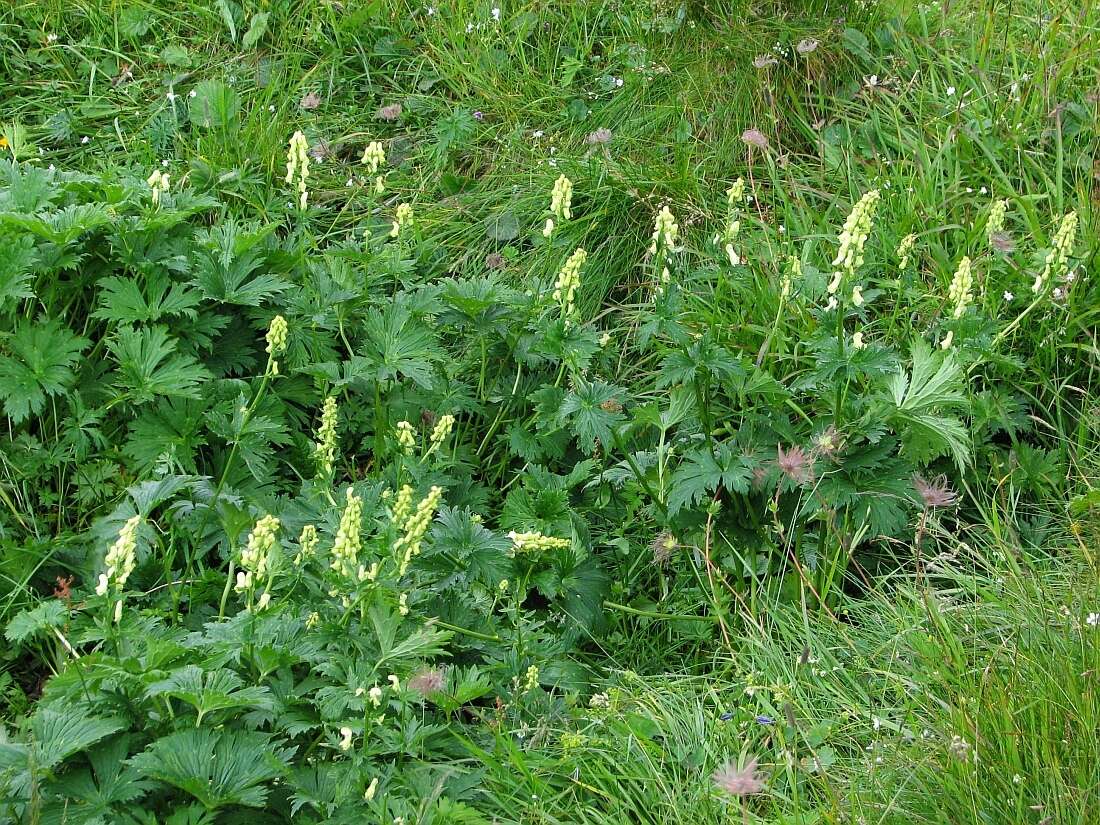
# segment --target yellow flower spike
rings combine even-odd
[[[309,146],[304,134],[298,129],[289,140],[287,158],[287,172],[284,180],[288,185],[296,183],[299,194],[299,210],[306,210],[308,197],[307,184],[310,162],[308,150]]]
[[[973,278],[971,270],[971,261],[969,257],[964,256],[961,260],[950,284],[948,296],[950,301],[954,304],[953,316],[956,320],[961,317],[970,301]]]
[[[151,192],[151,199],[154,206],[159,206],[162,194],[168,192],[170,187],[170,180],[168,174],[159,169],[155,169],[146,181],[150,188]]]
[[[314,456],[320,474],[327,478],[332,475],[337,451],[337,438],[338,410],[336,397],[330,396],[325,399],[322,410],[321,423],[317,433],[318,437],[314,447]]]
[[[238,574],[235,589],[239,591],[249,590],[255,584],[267,576],[272,552],[276,545],[276,535],[280,527],[280,520],[270,515],[265,515],[258,520],[250,534],[245,549],[241,552],[240,563],[241,570]]]
[[[844,224],[838,239],[838,252],[831,266],[838,267],[829,286],[829,293],[833,294],[838,290],[843,277],[853,275],[863,263],[865,244],[871,232],[875,210],[880,197],[880,190],[870,190],[856,203]]]
[[[567,318],[575,314],[575,294],[580,285],[580,271],[586,260],[587,254],[584,249],[578,248],[567,260],[559,273],[552,295],[553,299],[561,305],[563,315]]]
[[[390,237],[394,238],[398,238],[403,230],[413,222],[413,210],[411,205],[406,203],[401,203],[396,208],[393,224],[390,233]]]
[[[539,532],[522,532],[512,531],[507,535],[512,541],[512,555],[524,553],[558,549],[567,549],[572,545],[570,540],[545,535]]]
[[[916,238],[915,234],[911,233],[903,237],[895,252],[895,255],[899,260],[898,268],[903,271],[909,266],[911,252],[915,244]]]
[[[413,452],[416,446],[416,437],[415,430],[409,422],[404,420],[397,423],[395,430],[396,432],[396,440],[403,451],[407,454]]]
[[[1076,212],[1072,211],[1063,216],[1052,243],[1052,248],[1045,259],[1043,269],[1037,276],[1032,288],[1033,292],[1037,294],[1049,280],[1064,276],[1068,268],[1067,262],[1072,252],[1075,241],[1078,219]]]
[[[351,579],[357,575],[358,557],[361,547],[362,499],[354,494],[353,488],[349,487],[346,493],[346,502],[332,551],[333,560],[330,567],[343,577]]]
[[[445,414],[439,418],[430,436],[431,449],[435,449],[445,441],[449,436],[453,428],[455,421],[455,417],[450,414]]]
[[[288,323],[282,315],[275,315],[271,321],[266,336],[266,352],[273,357],[282,354],[286,350],[288,335]]]
[[[990,247],[995,246],[996,237],[1003,231],[1008,204],[1006,199],[996,200],[992,203],[986,225],[986,231],[987,241]]]

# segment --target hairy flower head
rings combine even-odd
[[[722,791],[733,796],[739,797],[761,793],[765,787],[761,779],[756,775],[757,759],[753,757],[740,768],[732,761],[727,763],[714,772],[711,779]]]

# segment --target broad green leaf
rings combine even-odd
[[[0,355],[0,395],[4,400],[4,411],[16,425],[43,410],[47,395],[54,396],[64,393],[75,379],[74,367],[89,341],[73,334],[58,321],[52,319],[37,323],[22,321],[6,344],[12,355]]]
[[[129,327],[120,328],[114,340],[109,342],[108,347],[118,362],[118,371],[114,384],[121,391],[128,394],[135,403],[143,403],[160,396],[197,397],[202,383],[211,377],[206,369],[192,356],[176,353],[177,341],[170,337],[165,327],[159,326],[137,328]]]

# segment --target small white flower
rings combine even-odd
[[[540,129],[541,130],[536,130],[532,133],[532,137],[536,138],[540,138],[544,136],[544,131]]]
[[[1014,298],[1014,294],[1010,291],[1006,290],[1003,294],[1003,299],[1007,302],[1011,302]]]
[[[175,102],[177,95],[174,91],[170,91],[166,93],[166,98],[171,102]]]
[[[947,96],[952,97],[950,96],[954,96],[956,92],[956,88],[953,86],[948,86],[946,92]]]
[[[473,32],[475,27],[473,23],[472,22],[468,22],[465,29],[466,33],[468,34]]]
[[[85,145],[89,143],[91,139],[89,136],[83,136],[81,139],[81,145]]]
[[[188,97],[194,99],[197,95],[197,90],[193,89],[188,92]]]
[[[273,104],[268,106],[268,109],[269,113],[274,113],[276,110],[276,108]]]
[[[1052,292],[1052,297],[1056,300],[1061,300],[1064,296],[1064,291],[1059,287],[1055,287]]]
[[[621,87],[624,85],[624,81],[622,77],[618,77],[614,79],[614,82],[616,87]]]
[[[987,187],[983,186],[979,190],[982,195],[988,194],[988,190]]]
[[[491,10],[491,14],[494,20],[495,21],[499,22],[501,18],[501,9],[498,7],[493,7]]]
[[[1086,619],[1086,623],[1091,626],[1094,627],[1100,626],[1100,613],[1090,612]]]

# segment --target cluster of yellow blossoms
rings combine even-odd
[[[310,162],[308,153],[309,145],[304,135],[299,129],[292,136],[289,142],[287,157],[287,169],[285,181],[288,185],[296,183],[299,194],[298,206],[301,211],[306,209],[308,199],[307,182]]]

